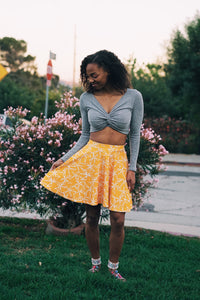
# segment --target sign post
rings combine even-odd
[[[48,98],[49,88],[51,84],[52,72],[52,64],[51,59],[50,59],[47,66],[47,75],[46,90],[46,94],[45,109],[45,121],[46,121],[48,113]]]

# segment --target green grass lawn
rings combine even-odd
[[[66,237],[49,236],[45,234],[46,225],[44,221],[10,218],[0,218],[0,300],[43,299],[53,300],[78,299],[168,299],[191,300],[200,299],[200,239],[194,238],[179,237],[153,231],[130,228],[126,228],[126,237],[120,260],[120,272],[127,279],[126,283],[113,280],[107,270],[109,230],[109,226],[100,226],[101,242],[101,253],[103,264],[101,271],[95,274],[89,273],[90,261],[90,255],[86,243],[85,236],[76,236],[70,235]]]

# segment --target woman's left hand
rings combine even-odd
[[[128,169],[126,178],[129,191],[132,192],[134,188],[135,184],[135,172],[131,170],[129,170]]]

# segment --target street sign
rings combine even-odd
[[[50,59],[47,66],[47,86],[50,86],[51,85],[52,73],[52,62]]]
[[[50,51],[50,59],[56,60],[56,54]]]
[[[7,70],[0,64],[0,81],[8,74]]]

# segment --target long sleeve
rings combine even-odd
[[[85,106],[84,105],[83,96],[81,96],[80,99],[80,108],[82,120],[82,132],[80,137],[74,147],[65,154],[61,158],[64,162],[81,149],[88,143],[90,135],[90,126],[88,120],[87,110]]]
[[[141,93],[137,91],[137,92],[132,113],[129,136],[130,154],[130,163],[129,170],[136,171],[136,165],[139,151],[140,141],[140,131],[143,118],[143,99]]]

